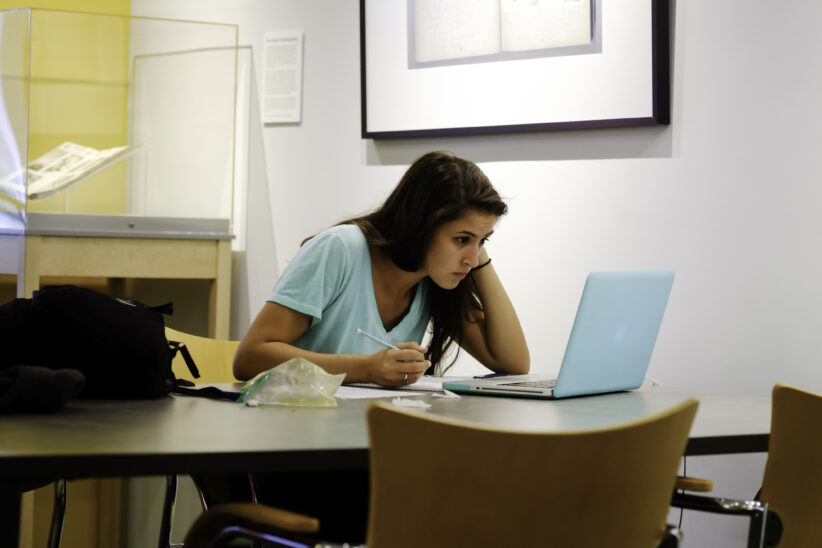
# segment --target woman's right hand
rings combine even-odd
[[[430,365],[429,361],[425,359],[425,353],[427,349],[414,342],[396,343],[397,349],[386,349],[372,355],[369,371],[370,381],[383,386],[396,387],[414,383],[421,378]]]

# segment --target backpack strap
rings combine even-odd
[[[188,349],[184,343],[177,341],[168,341],[169,347],[171,351],[171,359],[173,360],[179,351],[182,356],[188,369],[194,378],[200,378],[200,373]]]
[[[212,386],[208,386],[200,388],[194,388],[180,384],[182,382],[190,384],[185,381],[178,380],[170,383],[170,391],[175,394],[190,396],[201,397],[219,400],[228,400],[233,402],[237,402],[241,396],[241,392],[228,391]]]
[[[171,378],[168,383],[169,392],[188,396],[203,397],[211,399],[237,401],[240,396],[240,392],[225,391],[215,387],[211,386],[199,388],[194,388],[195,384],[190,381],[183,379]],[[168,341],[172,361],[179,351],[182,356],[188,369],[194,378],[200,378],[200,373],[187,347],[184,343],[177,341]]]
[[[157,312],[164,315],[169,316],[173,315],[174,311],[173,302],[169,302],[161,305],[149,306],[148,308]]]

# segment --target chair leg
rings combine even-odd
[[[258,500],[257,491],[255,483],[253,474],[250,473],[247,475],[250,489],[251,502],[258,505]],[[255,540],[251,545],[251,548],[264,548],[261,542]]]
[[[763,512],[751,516],[749,528],[748,541],[748,548],[772,548],[776,546],[781,538],[783,529],[782,520],[777,514],[769,509],[767,504],[763,504]]]
[[[685,509],[729,515],[744,516],[749,518],[749,530],[747,548],[771,548],[776,546],[782,535],[782,521],[778,514],[768,507],[767,503],[755,500],[751,501],[693,495],[685,493],[675,492],[672,498],[672,506]]]
[[[166,485],[161,522],[158,548],[168,548],[173,545],[171,537],[176,500],[178,479],[177,475],[172,474],[166,476]]]
[[[256,504],[259,503],[258,498],[257,490],[253,474],[250,473],[247,475],[249,484],[251,501]]]
[[[682,543],[683,537],[682,531],[678,527],[670,525],[666,525],[666,534],[656,548],[679,548]]]
[[[751,516],[749,527],[748,544],[747,543],[748,548],[763,548],[764,544],[764,538],[765,528],[763,527],[766,522],[764,514],[756,514]],[[763,512],[767,512],[766,508]]]
[[[66,503],[66,479],[58,479],[54,481],[54,500],[53,511],[48,543],[48,548],[59,548],[61,542],[62,530],[64,522]]]

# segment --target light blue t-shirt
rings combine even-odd
[[[427,303],[428,280],[424,279],[418,284],[409,311],[391,331],[386,332],[378,311],[373,285],[369,247],[361,230],[354,225],[339,225],[321,232],[305,244],[290,263],[277,283],[269,300],[312,317],[310,327],[293,344],[298,347],[315,352],[335,354],[372,354],[386,348],[356,332],[358,327],[388,342],[422,342],[430,316]]]

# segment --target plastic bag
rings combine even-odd
[[[315,364],[303,358],[297,357],[259,374],[245,384],[241,391],[240,401],[250,406],[261,405],[285,405],[307,407],[336,407],[337,403],[334,394],[345,378],[345,374],[331,375]]]

